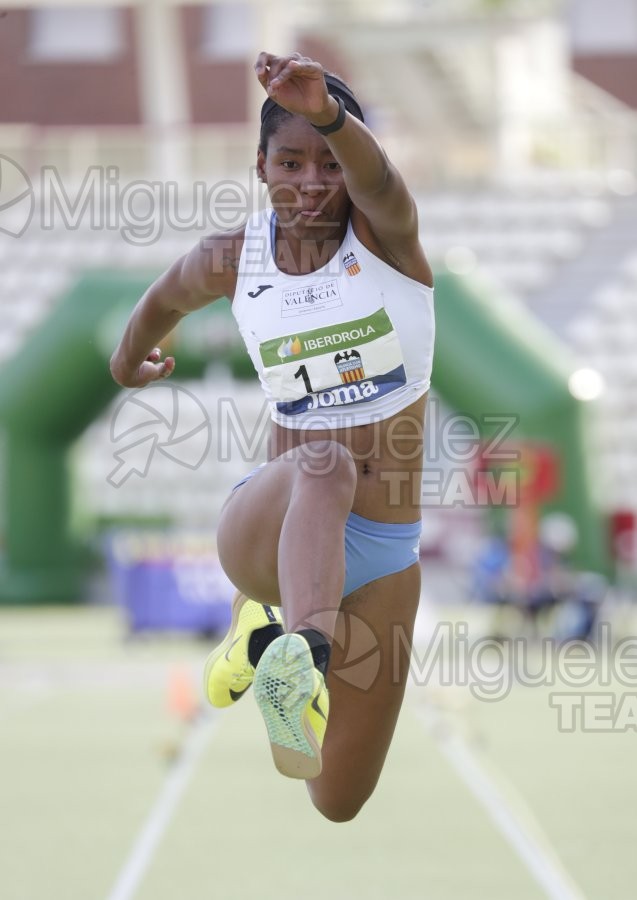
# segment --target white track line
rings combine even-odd
[[[526,806],[522,798],[514,792],[512,785],[506,784],[506,797],[502,789],[505,785],[503,776],[498,772],[499,786],[461,735],[448,729],[449,721],[445,719],[446,728],[440,728],[439,716],[434,711],[415,707],[415,712],[437,744],[442,752],[473,795],[482,805],[493,822],[518,855],[547,897],[553,900],[586,900],[585,896],[574,882],[552,849],[548,840]]]
[[[167,777],[156,801],[113,888],[108,895],[107,900],[131,900],[135,893],[151,861],[167,827],[188,784],[198,761],[206,748],[214,729],[217,719],[209,716],[200,719],[195,723],[184,744],[182,753]]]

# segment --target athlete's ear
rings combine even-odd
[[[259,181],[266,183],[265,168],[265,162],[266,158],[263,151],[260,147],[258,150],[256,168]]]

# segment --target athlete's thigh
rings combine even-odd
[[[262,467],[247,481],[235,489],[223,506],[217,530],[217,543],[220,560],[225,572],[238,589],[248,596],[263,603],[280,604],[277,573],[277,562],[279,538],[283,521],[288,505],[297,463],[294,454],[285,454]]]
[[[307,783],[315,804],[330,818],[351,818],[371,794],[379,778],[392,738],[402,702],[408,673],[414,622],[420,595],[420,566],[416,564],[401,572],[385,577],[365,586],[344,600],[333,645],[328,678],[330,710],[323,751],[323,770],[319,777]]]

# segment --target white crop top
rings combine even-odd
[[[433,289],[406,276],[384,263],[359,242],[350,223],[340,249],[326,265],[307,275],[292,276],[279,270],[274,261],[276,215],[271,208],[252,215],[247,223],[232,311],[268,400],[273,421],[287,428],[338,428],[367,424],[390,417],[417,400],[430,386],[435,331]]]

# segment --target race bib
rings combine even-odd
[[[365,402],[379,398],[405,385],[406,379],[400,342],[385,309],[381,308],[368,317],[273,339],[261,343],[259,348],[264,371],[263,376],[281,413],[291,415],[336,406]]]

